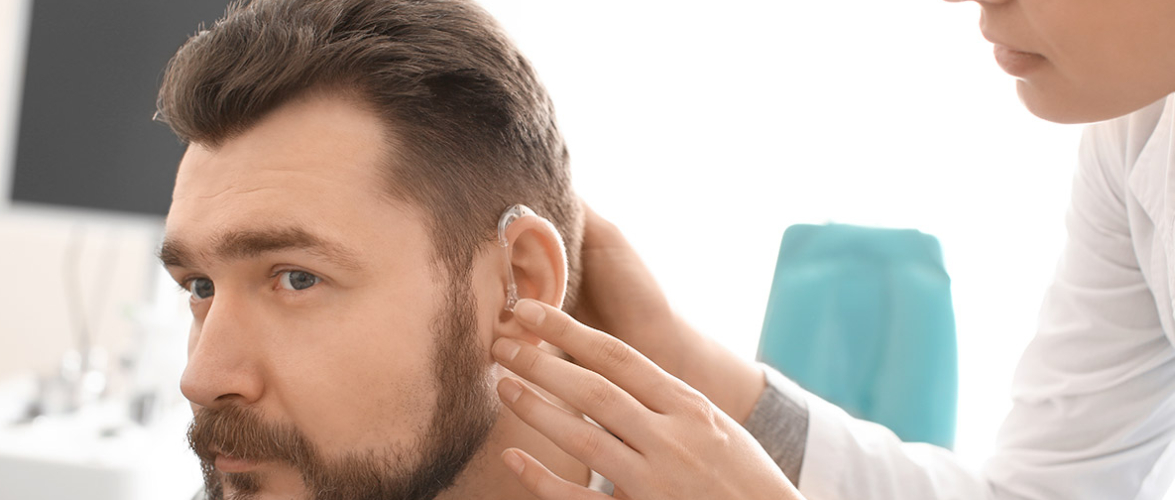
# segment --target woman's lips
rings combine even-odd
[[[255,462],[237,457],[228,456],[223,454],[217,454],[214,463],[215,468],[224,473],[239,473],[246,472],[255,468],[257,464]]]
[[[1004,71],[1013,76],[1020,77],[1026,76],[1034,70],[1044,64],[1046,60],[1043,55],[1016,50],[1000,44],[994,44],[994,55],[997,63]]]

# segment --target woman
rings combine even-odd
[[[578,320],[620,338],[651,360],[550,308],[518,316],[539,337],[566,348],[589,370],[535,357],[510,365],[518,374],[558,393],[580,393],[581,409],[617,436],[602,435],[567,419],[553,425],[538,418],[544,403],[531,397],[508,401],[520,416],[589,464],[610,464],[617,490],[634,498],[796,498],[780,470],[809,498],[856,499],[872,498],[1045,499],[1161,498],[1175,476],[1175,347],[1175,292],[1175,125],[1175,0],[980,0],[983,36],[995,44],[995,60],[1014,78],[1023,104],[1038,117],[1061,123],[1093,123],[1083,136],[1067,225],[1069,240],[1043,306],[1038,333],[1023,355],[1013,385],[1013,407],[1002,428],[994,455],[981,472],[967,470],[946,450],[902,443],[882,428],[853,419],[770,371],[741,360],[683,324],[673,313],[647,271],[616,229],[594,215],[589,216],[585,247],[585,289]],[[504,458],[539,498],[596,498],[593,493],[560,481],[527,456],[508,451]],[[758,439],[779,468],[764,467],[765,457],[732,422],[739,421]],[[719,413],[662,369],[701,392],[726,413]]]

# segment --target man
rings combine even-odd
[[[180,386],[195,411],[189,438],[203,465],[207,498],[518,498],[527,494],[497,456],[508,447],[522,448],[567,481],[588,484],[592,472],[501,407],[492,391],[503,370],[490,360],[491,331],[510,331],[504,289],[511,267],[520,296],[558,305],[572,300],[582,232],[582,211],[570,186],[567,153],[548,98],[529,65],[486,13],[465,1],[353,0],[259,0],[231,8],[222,20],[191,38],[169,62],[158,102],[160,116],[189,147],[179,167],[161,257],[171,275],[191,296],[190,358]],[[497,220],[505,207],[523,203],[548,220],[525,216],[509,226],[506,250],[497,245]]]

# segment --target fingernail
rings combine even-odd
[[[522,474],[525,467],[525,463],[517,451],[510,449],[512,450],[506,450],[503,454],[503,459],[507,465],[515,474],[520,475]]]
[[[544,309],[534,301],[526,300],[518,303],[515,308],[515,315],[521,320],[534,326],[540,326],[546,314]]]
[[[505,378],[499,385],[500,395],[511,403],[515,403],[522,393],[522,388],[519,382],[508,378]]]
[[[492,350],[493,353],[499,360],[507,362],[512,361],[521,349],[521,344],[511,339],[503,337],[498,339],[494,344]]]

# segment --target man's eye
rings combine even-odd
[[[188,292],[194,297],[202,300],[213,296],[215,292],[213,283],[210,279],[204,278],[196,278],[189,281],[187,285]]]
[[[321,281],[321,279],[314,275],[303,271],[286,271],[281,273],[280,282],[281,286],[287,290],[298,291],[307,289]]]

